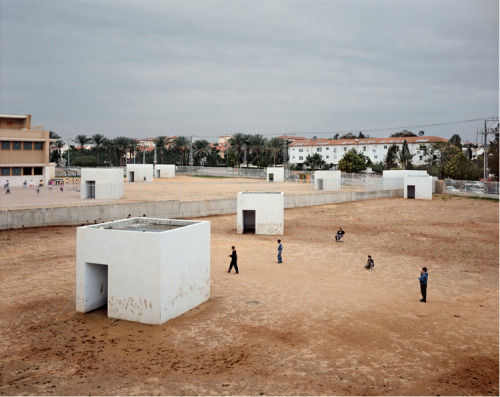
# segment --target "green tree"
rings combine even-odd
[[[449,140],[448,142],[453,145],[461,149],[462,149],[462,146],[461,139],[460,135],[456,134],[454,134]]]
[[[458,180],[477,180],[479,177],[479,169],[472,161],[468,159],[464,153],[460,151],[460,152],[452,157],[446,164],[444,168],[445,177],[447,177]]]
[[[237,154],[237,159],[238,167],[240,167],[241,161],[241,154],[243,151],[245,147],[246,142],[246,138],[245,134],[241,133],[235,133],[228,141],[229,144],[232,150],[234,150]]]
[[[402,130],[402,131],[391,134],[390,137],[416,137],[417,135],[410,131],[405,129]]]
[[[366,162],[364,156],[360,156],[356,150],[357,149],[352,149],[347,152],[339,162],[338,167],[340,170],[349,173],[357,173],[366,169]]]
[[[396,144],[392,144],[389,148],[385,158],[384,166],[386,170],[397,168],[398,162],[398,154],[399,150]]]
[[[339,135],[340,134],[336,133],[333,138],[333,140],[338,140],[339,139]]]
[[[260,134],[257,134],[250,136],[248,143],[250,150],[250,152],[254,157],[256,161],[255,162],[257,166],[261,166],[261,156],[264,151],[265,151],[266,147],[266,139]],[[248,163],[248,156],[247,158],[247,165]]]
[[[161,164],[164,164],[164,158],[165,148],[168,142],[168,140],[166,136],[158,136],[155,140],[155,145],[158,150],[159,150],[160,154]]]
[[[341,138],[338,139],[355,139],[357,138],[356,135],[355,136],[352,132],[348,132],[350,133],[347,133],[339,137]]]
[[[277,164],[276,158],[277,160],[277,155],[282,152],[284,145],[284,141],[283,139],[278,137],[274,137],[267,141],[266,149],[271,156],[273,160],[273,165]]]
[[[411,166],[411,160],[414,156],[411,154],[406,140],[405,139],[402,146],[402,150],[398,153],[398,160],[400,164],[402,169],[404,170],[410,166]]]
[[[129,140],[129,138],[124,136],[120,136],[114,139],[113,140],[113,145],[117,154],[119,161],[119,165],[123,167],[123,161],[125,157]]]
[[[78,134],[73,141],[75,143],[80,146],[81,153],[83,154],[85,147],[84,147],[86,144],[91,142],[91,138],[83,134]]]
[[[188,165],[188,159],[189,151],[191,147],[191,142],[189,138],[185,136],[179,136],[175,138],[174,138],[172,142],[173,142],[173,150],[177,152],[179,156],[179,164],[182,165]]]
[[[198,140],[193,143],[193,152],[194,160],[195,160],[197,164],[204,164],[210,156],[212,152],[212,149],[209,141],[205,140]]]
[[[52,131],[49,131],[49,137],[50,139],[54,139],[58,140],[61,139],[61,135],[60,137],[56,132]]]
[[[315,153],[312,155],[307,155],[306,160],[305,158],[304,165],[305,165],[312,171],[322,168],[326,163],[323,159],[323,158],[319,153]]]
[[[95,134],[91,136],[91,142],[93,142],[94,143],[97,155],[97,160],[99,163],[99,154],[104,142],[105,138],[105,136],[101,134]]]
[[[495,135],[495,140],[490,143],[488,151],[488,166],[490,173],[494,175],[498,178],[499,176],[499,134],[498,131]]]

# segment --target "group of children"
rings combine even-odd
[[[423,267],[419,278],[421,290],[422,298],[419,302],[426,302],[426,295],[428,275],[426,267]],[[237,263],[237,256],[235,246],[232,246],[232,252],[229,256],[231,260],[228,272],[229,274],[234,266],[235,274],[239,274]],[[278,239],[278,263],[282,263],[282,256],[283,246],[280,239]],[[368,258],[366,265],[364,266],[367,270],[371,271],[374,266],[374,261],[370,254]],[[345,233],[340,227],[335,236],[335,242],[340,242],[343,237]]]

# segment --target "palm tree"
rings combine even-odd
[[[135,162],[135,156],[139,143],[137,139],[133,138],[131,138],[130,140],[129,138],[128,149],[131,156],[134,160],[134,164]]]
[[[49,138],[51,139],[55,139],[59,140],[61,138],[57,133],[53,131],[49,131]]]
[[[127,147],[129,143],[129,138],[127,137],[121,136],[114,139],[113,142],[115,146],[118,153],[119,161],[121,167],[123,164],[123,158],[126,153]]]
[[[265,149],[266,145],[266,140],[261,134],[257,134],[249,137],[249,144],[250,152],[256,155],[257,157],[257,162],[258,166],[260,164],[260,160],[261,154]],[[248,161],[247,162],[247,168],[248,166]],[[248,160],[248,156],[247,159]]]
[[[95,145],[96,150],[97,154],[97,160],[99,164],[99,152],[103,145],[105,139],[104,135],[100,134],[95,134],[91,136],[91,140]]]
[[[161,160],[161,164],[165,163],[164,162],[164,156],[165,146],[166,146],[168,142],[168,138],[165,136],[159,136],[155,139],[155,143],[156,147],[160,149]]]
[[[90,142],[91,142],[91,138],[83,134],[79,135],[77,135],[73,141],[81,147],[81,151],[83,155],[83,153],[85,148],[84,145]]]
[[[209,141],[205,140],[199,140],[194,142],[194,148],[193,153],[195,157],[200,162],[210,156],[212,152],[212,149]]]
[[[189,138],[185,136],[179,136],[173,139],[173,149],[179,153],[179,164],[181,165],[185,164],[183,160],[186,160],[186,156],[189,152],[190,146],[191,143]]]
[[[276,165],[276,155],[282,151],[284,143],[282,138],[275,137],[270,139],[267,143],[266,148],[267,146],[267,150],[273,157],[273,165]]]
[[[240,167],[241,159],[241,154],[244,149],[245,143],[246,143],[246,139],[245,134],[239,133],[235,133],[228,141],[229,144],[231,149],[236,150],[236,151],[238,155],[238,167]]]

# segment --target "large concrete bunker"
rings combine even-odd
[[[81,168],[81,188],[80,195],[81,199],[119,199],[123,197],[124,177],[123,177],[123,168]]]
[[[210,223],[206,221],[196,221],[148,218],[131,218],[101,224],[79,227],[77,231],[76,288],[76,311],[85,313],[105,305],[109,317],[151,324],[161,324],[186,312],[210,298]]]
[[[176,166],[171,164],[167,165],[160,164],[156,164],[155,167],[154,172],[154,176],[157,178],[171,178],[175,177]]]
[[[251,233],[269,235],[280,235],[284,234],[284,192],[240,192],[237,196],[237,233]]]
[[[153,182],[153,164],[127,164],[126,169],[127,182]]]

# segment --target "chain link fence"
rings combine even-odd
[[[475,196],[480,197],[499,198],[499,182],[492,182],[455,180],[451,179],[445,179],[445,188],[444,193],[448,194],[466,196]]]

